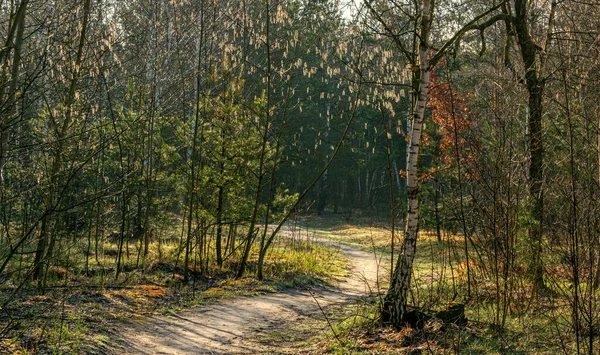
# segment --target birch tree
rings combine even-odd
[[[407,314],[408,298],[413,270],[413,264],[416,251],[419,228],[419,193],[420,189],[419,172],[419,155],[430,82],[430,75],[433,68],[467,32],[476,30],[482,33],[490,26],[505,17],[499,10],[501,6],[497,5],[476,16],[447,40],[432,38],[432,29],[435,24],[437,2],[433,0],[422,0],[414,2],[381,2],[365,1],[369,14],[379,25],[379,30],[392,40],[400,52],[404,54],[408,62],[407,69],[411,71],[410,90],[411,100],[409,129],[407,133],[408,141],[408,153],[406,170],[407,180],[407,214],[405,226],[402,254],[397,260],[388,292],[385,298],[382,311],[382,319],[397,328],[402,327]],[[440,42],[442,43],[438,50],[433,50]],[[482,49],[485,49],[483,40]]]

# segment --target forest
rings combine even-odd
[[[600,1],[569,0],[0,0],[0,354],[600,354]]]

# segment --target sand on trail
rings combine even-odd
[[[315,242],[335,245],[347,257],[351,270],[348,276],[341,279],[326,287],[315,287],[310,290],[294,289],[252,297],[245,297],[199,307],[173,315],[166,316],[160,315],[150,317],[142,323],[124,327],[119,334],[121,338],[119,349],[114,354],[232,354],[279,353],[277,344],[266,345],[254,340],[259,334],[283,328],[292,323],[301,322],[308,315],[320,312],[320,308],[335,304],[348,303],[370,294],[377,289],[378,278],[387,273],[381,269],[378,277],[378,261],[376,255],[342,244],[338,244],[317,237]],[[317,333],[323,329],[314,329]]]

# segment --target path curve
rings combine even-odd
[[[317,299],[321,307],[333,304],[350,302],[368,294],[377,289],[378,274],[377,260],[373,254],[358,250],[349,246],[318,239],[318,243],[325,243],[337,246],[347,257],[352,268],[350,274],[331,286],[315,288],[310,291],[293,289],[282,292],[251,297],[245,297],[220,303],[207,305],[173,315],[151,317],[142,324],[135,325],[123,330],[119,335],[123,338],[122,348],[114,352],[120,354],[221,354],[244,353],[261,353],[265,351],[264,345],[251,340],[259,333],[277,329],[290,322],[299,321],[307,314],[313,314],[319,311],[319,306],[315,301]]]

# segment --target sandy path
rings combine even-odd
[[[352,267],[351,274],[330,287],[308,290],[293,290],[254,297],[242,298],[217,304],[212,304],[170,316],[156,316],[149,318],[147,322],[124,329],[120,334],[124,347],[114,352],[120,354],[217,354],[274,352],[273,348],[269,350],[259,343],[251,340],[261,333],[280,328],[291,322],[300,322],[305,316],[319,311],[319,307],[315,301],[314,296],[322,307],[331,304],[349,302],[370,293],[371,289],[375,290],[377,281],[377,263],[373,254],[365,252],[343,245],[336,245],[347,256]],[[324,239],[318,242],[328,243]]]

